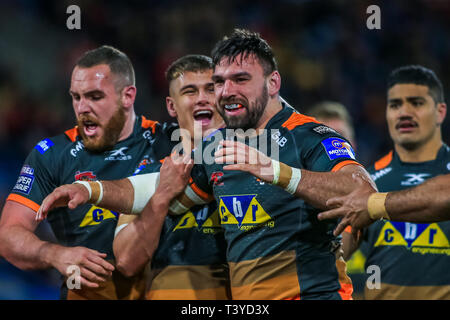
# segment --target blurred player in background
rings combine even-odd
[[[315,118],[320,122],[331,128],[335,130],[348,139],[352,145],[356,150],[356,145],[354,129],[351,117],[348,111],[345,106],[340,103],[332,101],[323,101],[309,108],[307,114]]]
[[[442,84],[433,71],[421,66],[405,66],[392,71],[388,79],[388,84],[386,117],[390,135],[394,143],[394,149],[375,163],[370,172],[380,192],[386,192],[405,189],[420,184],[433,177],[449,172],[450,148],[442,141],[441,127],[446,115],[446,105],[444,101]],[[365,230],[361,247],[367,258],[365,266],[376,265],[381,268],[381,289],[365,289],[365,299],[450,299],[450,276],[444,271],[450,263],[450,243],[450,222],[424,223],[398,222],[379,220]],[[381,204],[384,209],[384,198]],[[384,197],[384,193],[376,195]]]
[[[96,205],[85,205],[75,209],[60,208],[50,213],[48,219],[59,244],[42,241],[33,233],[38,224],[35,217],[43,199],[58,186],[71,183],[77,180],[92,181],[99,179],[117,179],[131,175],[142,161],[155,162],[170,153],[171,148],[164,128],[155,121],[136,116],[134,109],[136,91],[134,69],[129,59],[123,52],[108,46],[103,46],[87,52],[78,60],[72,74],[70,90],[74,110],[78,125],[58,136],[44,139],[37,144],[25,161],[16,184],[8,197],[2,213],[0,224],[0,254],[20,269],[39,269],[55,267],[66,278],[71,274],[68,268],[74,265],[79,268],[81,289],[68,290],[66,280],[62,284],[61,298],[74,299],[133,299],[142,297],[144,284],[134,279],[127,279],[115,270],[112,243],[118,216],[117,212],[104,209]]]

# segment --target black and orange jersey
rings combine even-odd
[[[208,204],[195,206],[182,215],[167,215],[162,228],[158,247],[153,256],[151,262],[146,298],[150,300],[226,300],[231,299],[228,267],[226,259],[226,245],[216,202],[212,201]],[[150,165],[143,169],[142,173],[159,172],[161,165]]]
[[[170,153],[172,145],[170,139],[171,125],[162,125],[155,121],[148,120],[143,117],[137,117],[132,134],[126,139],[117,143],[112,150],[99,153],[94,153],[86,150],[76,128],[67,131],[63,134],[40,141],[26,159],[16,183],[7,200],[18,202],[37,212],[43,199],[57,187],[66,184],[70,184],[77,180],[111,180],[124,178],[140,171],[144,163],[156,162]],[[85,204],[71,211],[67,207],[54,209],[48,215],[48,221],[57,239],[59,244],[70,247],[77,246],[87,247],[107,254],[107,260],[114,260],[112,244],[119,213],[89,204]],[[108,289],[101,292],[97,290],[98,295],[85,292],[85,296],[96,298],[122,298],[117,294]]]
[[[376,222],[365,230],[363,241],[361,248],[366,257],[366,268],[371,265],[375,265],[380,268],[381,288],[375,289],[364,288],[366,299],[450,299],[450,276],[446,269],[450,264],[450,222],[428,223],[416,223],[381,220]],[[433,177],[450,172],[450,148],[443,144],[434,160],[420,163],[410,163],[402,162],[395,151],[390,152],[375,163],[369,170],[380,192],[386,192],[400,190],[420,184]]]
[[[150,284],[146,296],[150,300],[226,300],[231,298],[230,292],[228,268],[226,257],[226,246],[218,212],[216,202],[212,202],[206,205],[193,207],[185,214],[178,216],[167,216],[163,228],[158,248],[154,255],[151,263]]]
[[[218,204],[220,219],[227,244],[227,256],[230,272],[232,299],[342,299],[340,294],[351,285],[349,278],[341,274],[344,270],[341,265],[337,266],[334,251],[337,239],[332,234],[337,221],[318,221],[317,216],[318,210],[279,187],[261,181],[252,175],[241,171],[225,171],[222,165],[204,159],[214,159],[213,155],[220,140],[226,139],[228,129],[220,129],[205,139],[202,147],[194,151],[202,153],[199,157],[194,152],[194,160],[202,157],[204,163],[194,166],[192,174],[193,180],[191,188],[200,197],[207,200],[213,195]],[[280,161],[290,166],[315,171],[335,171],[348,164],[358,164],[350,144],[331,128],[319,123],[315,119],[298,113],[291,107],[284,103],[282,109],[266,124],[266,135],[248,138],[245,142],[262,150],[261,144],[268,146],[276,145]],[[264,149],[268,155],[274,155],[272,147]]]

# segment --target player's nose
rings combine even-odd
[[[81,98],[78,102],[77,106],[76,107],[76,112],[79,114],[89,113],[91,110],[91,108],[88,100],[83,98]]]

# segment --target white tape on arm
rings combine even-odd
[[[89,195],[89,199],[87,200],[90,200],[92,196],[92,189],[89,183],[90,182],[84,181],[76,181],[72,183],[75,184],[80,184],[84,186],[88,191]]]
[[[128,178],[133,186],[134,192],[134,196],[133,205],[131,213],[133,214],[137,214],[141,213],[147,203],[154,194],[159,183],[159,172],[133,176]]]

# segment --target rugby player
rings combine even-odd
[[[58,243],[42,242],[34,233],[39,222],[34,219],[43,199],[58,186],[78,180],[93,181],[100,179],[117,179],[132,175],[141,161],[156,162],[171,153],[171,145],[165,128],[156,122],[134,114],[136,91],[134,70],[129,58],[122,52],[110,46],[103,46],[87,52],[76,63],[71,78],[70,93],[78,126],[58,136],[44,139],[37,144],[26,159],[16,183],[4,206],[0,222],[0,254],[20,269],[39,269],[55,267],[66,279],[72,265],[79,266],[81,289],[67,290],[66,281],[62,283],[61,298],[74,299],[134,299],[142,296],[144,283],[123,277],[119,272],[115,271],[112,244],[118,213],[95,205],[84,205],[75,209],[59,208],[49,214],[48,219]]]
[[[177,180],[177,174],[184,175],[186,169],[182,163],[176,163],[169,177],[161,172],[160,181],[151,200],[147,204],[148,198],[141,202],[139,209],[128,207],[125,201],[119,200],[121,191],[115,187],[124,183],[124,188],[134,188],[128,180],[111,182],[103,181],[104,192],[101,206],[123,212],[133,211],[141,215],[120,215],[113,247],[117,263],[117,268],[127,276],[132,276],[140,272],[151,260],[150,285],[146,295],[147,299],[182,299],[230,299],[229,289],[228,270],[225,257],[226,247],[220,225],[216,202],[212,202],[194,207],[183,215],[166,217],[170,202],[187,184]],[[194,145],[202,140],[202,136],[224,126],[223,120],[214,108],[214,85],[211,78],[213,66],[211,58],[201,55],[187,55],[173,62],[165,73],[169,86],[169,95],[166,99],[166,104],[169,114],[177,119],[181,130],[179,135],[174,137],[175,142],[181,137],[182,149],[189,154]],[[59,187],[45,199],[41,207],[41,212],[46,212],[55,206],[68,205],[75,207],[88,202],[90,197],[85,187],[81,184],[72,184]],[[145,167],[140,173],[158,172],[161,166],[153,164]],[[164,161],[164,166],[169,159]]]
[[[175,214],[182,214],[195,204],[205,204],[215,198],[218,203],[221,223],[225,233],[232,294],[233,299],[351,299],[346,287],[351,286],[349,279],[335,263],[336,238],[331,234],[336,222],[318,222],[316,215],[329,197],[348,193],[354,188],[351,174],[358,173],[371,180],[364,168],[357,163],[350,143],[334,131],[313,119],[298,113],[278,96],[281,80],[271,48],[258,34],[236,29],[232,36],[219,42],[213,51],[216,106],[229,128],[254,129],[273,129],[273,135],[266,135],[268,145],[273,140],[280,148],[280,162],[272,158],[266,171],[261,169],[261,164],[237,164],[236,169],[249,171],[254,175],[229,170],[220,163],[214,163],[214,158],[227,157],[229,149],[234,151],[234,146],[239,146],[244,152],[257,152],[262,159],[262,152],[231,141],[223,141],[223,129],[208,136],[194,154],[194,160],[202,150],[211,150],[212,164],[204,161],[208,154],[201,158],[205,163],[195,165],[191,174],[193,180],[186,189],[183,195],[171,204],[170,210]],[[130,182],[105,182],[104,190],[117,190],[115,198],[110,193],[108,201],[114,202],[126,212],[131,212],[136,203],[144,202],[141,190],[150,190],[148,182],[155,177],[148,174],[146,180],[130,189]],[[98,201],[97,194],[88,201]],[[50,208],[56,202],[52,200],[49,204]],[[100,203],[105,201],[106,191]],[[222,144],[222,149],[213,146]]]
[[[161,174],[158,187],[148,205],[152,210],[145,210],[138,216],[122,215],[118,222],[117,235],[114,241],[114,249],[118,269],[127,275],[132,276],[139,272],[151,260],[150,284],[146,297],[151,300],[161,299],[170,300],[213,300],[230,298],[229,290],[228,267],[226,260],[226,246],[215,201],[194,207],[183,215],[165,217],[171,201],[179,192],[172,193],[160,188],[163,183],[176,184],[176,182],[165,177]],[[177,119],[180,127],[185,132],[181,134],[184,150],[189,154],[195,144],[201,142],[202,137],[225,125],[214,107],[214,84],[211,79],[213,66],[211,58],[200,55],[187,55],[173,62],[165,73],[169,86],[169,95],[166,99],[166,104],[169,114]],[[165,197],[164,208],[152,205],[157,202],[157,197]],[[146,172],[157,172],[159,168],[150,166]],[[180,185],[183,191],[186,184]]]
[[[362,188],[350,197],[361,196],[357,201],[345,202],[350,216],[358,212],[358,220],[377,221],[365,230],[362,245],[366,248],[366,265],[378,265],[381,269],[381,290],[366,290],[366,299],[450,299],[450,277],[442,269],[450,263],[449,252],[450,222],[430,223],[414,223],[410,221],[429,222],[445,219],[444,212],[448,207],[446,196],[439,188],[447,180],[446,176],[436,177],[449,171],[450,149],[442,140],[441,127],[446,115],[442,84],[433,71],[420,66],[406,66],[394,70],[390,75],[388,81],[388,98],[386,116],[390,135],[394,143],[394,149],[375,163],[370,171],[381,193],[376,193],[359,178],[357,179]],[[344,199],[329,199],[330,206],[342,205]],[[321,215],[334,217],[338,209]],[[425,185],[408,190],[410,186],[422,184]],[[424,182],[434,177],[434,181]],[[404,215],[410,210],[416,211]],[[359,222],[355,227],[362,227]],[[403,189],[408,189],[403,191],[391,192]]]

